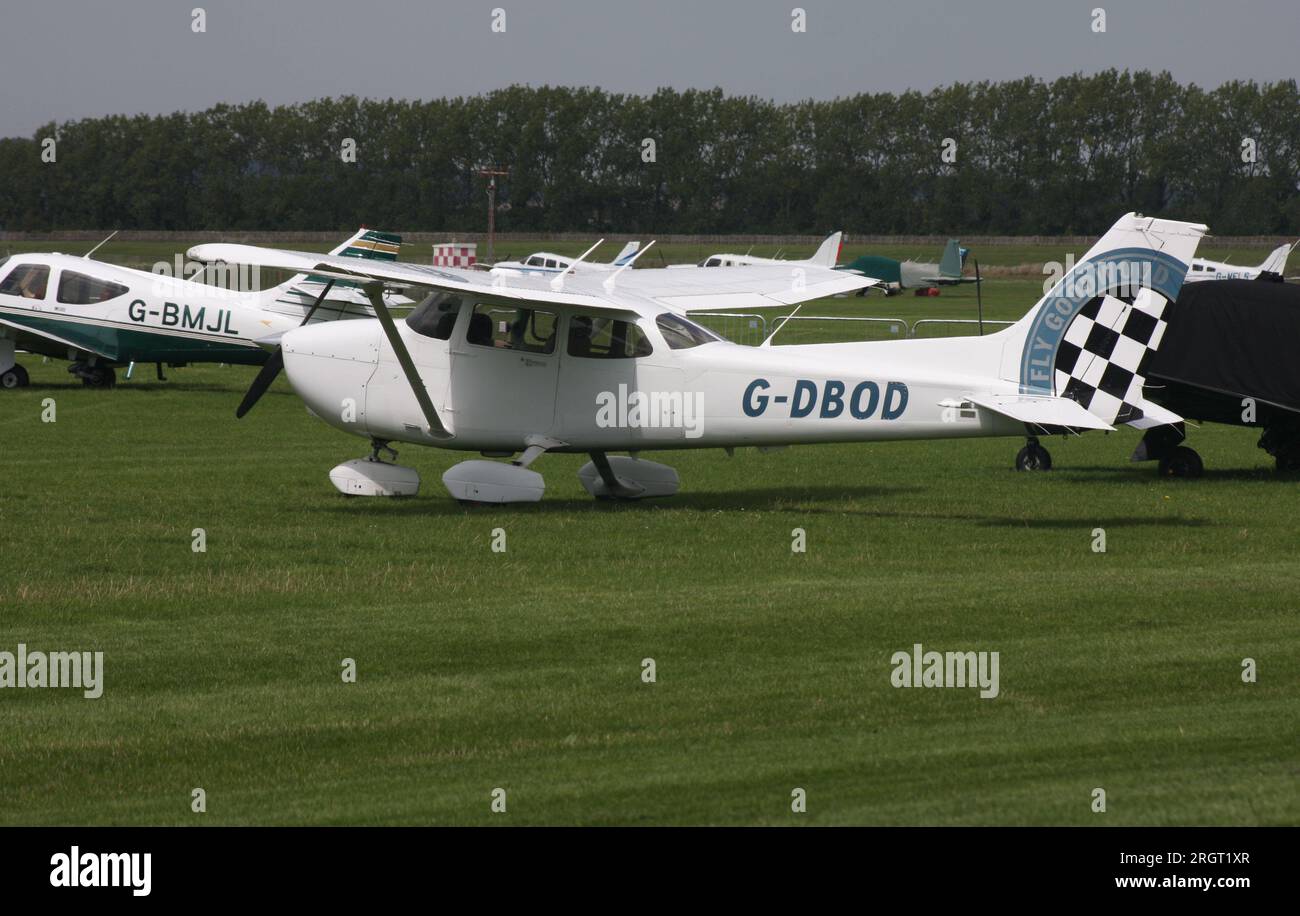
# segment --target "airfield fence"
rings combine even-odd
[[[921,318],[910,323],[904,318],[788,314],[771,319],[769,333],[769,319],[756,313],[716,312],[693,312],[691,317],[731,342],[753,346],[758,345],[771,334],[778,335],[772,343],[807,343],[852,340],[877,340],[971,336],[979,334],[981,322],[976,319],[949,319]],[[991,333],[1015,323],[1003,320],[984,320],[982,324],[986,333]]]

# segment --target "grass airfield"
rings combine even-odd
[[[0,650],[103,650],[104,697],[87,701],[77,689],[0,691],[0,824],[1298,824],[1300,589],[1295,479],[1278,478],[1251,430],[1206,425],[1189,436],[1208,468],[1200,481],[1160,480],[1151,465],[1128,464],[1136,431],[1046,441],[1057,469],[1044,475],[1012,471],[1018,439],[804,447],[763,455],[753,450],[662,453],[683,477],[677,498],[638,504],[594,503],[575,478],[582,456],[545,456],[536,463],[549,488],[538,506],[466,510],[445,495],[439,475],[465,455],[406,446],[400,456],[425,478],[420,497],[404,501],[346,500],[325,479],[334,463],[365,454],[366,445],[309,417],[282,377],[245,421],[232,415],[255,370],[212,366],[173,370],[159,383],[148,365],[110,392],[74,386],[62,363],[25,356],[33,387],[0,395],[5,485],[0,491]],[[890,655],[920,642],[928,649],[999,651],[1001,696],[984,701],[975,690],[892,688]],[[974,317],[970,288],[931,299],[842,299],[808,305],[806,312]],[[1036,299],[1040,279],[986,284],[986,317],[1015,318]],[[807,813],[790,812],[793,788],[807,790]],[[1258,662],[1258,684],[1241,683],[1245,657]],[[793,528],[806,529],[807,553],[791,553]],[[55,398],[57,422],[41,423],[42,399]],[[357,683],[342,683],[342,659],[356,659]],[[1093,788],[1107,790],[1107,812],[1091,812]],[[207,813],[191,812],[193,788],[206,790]],[[507,790],[506,814],[489,809],[496,787]],[[206,529],[207,552],[192,552],[192,529]],[[491,551],[494,528],[506,529],[507,551]],[[1092,552],[1096,527],[1106,529],[1107,553]],[[657,683],[641,681],[645,658],[655,659]]]

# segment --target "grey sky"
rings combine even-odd
[[[6,47],[0,57],[0,136],[28,136],[45,122],[116,113],[160,113],[261,99],[273,104],[346,94],[406,98],[471,95],[514,83],[602,86],[608,90],[643,93],[661,86],[711,88],[784,100],[911,88],[924,89],[959,80],[1043,77],[1113,68],[1169,70],[1178,80],[1212,87],[1230,79],[1279,80],[1299,75],[1300,9],[1295,0],[1244,0],[1233,4],[1187,0],[901,0],[887,3],[844,0],[482,0],[118,0],[92,3],[67,0],[14,0],[0,17]],[[1091,10],[1101,5],[1108,12],[1106,35],[1091,32]],[[791,10],[797,5],[807,10],[808,33],[791,32]],[[191,9],[199,5],[207,11],[207,34],[191,32]],[[506,9],[506,34],[493,34],[489,26],[494,7]]]

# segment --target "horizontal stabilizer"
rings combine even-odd
[[[1141,415],[1138,419],[1127,421],[1127,425],[1140,430],[1144,430],[1160,426],[1180,424],[1184,421],[1181,416],[1153,402],[1144,399],[1140,404]]]
[[[979,406],[1027,424],[1048,427],[1063,427],[1074,429],[1113,430],[1113,426],[1105,422],[1071,399],[1053,396],[1015,395],[991,395],[966,395],[966,399]]]

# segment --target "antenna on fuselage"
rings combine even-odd
[[[589,255],[604,242],[603,237],[594,244],[559,274],[551,280],[550,284],[553,291],[559,292],[563,289],[564,283],[564,277],[570,272]]]
[[[92,254],[109,241],[116,235],[117,235],[120,230],[114,230],[111,234],[95,246],[82,257],[85,259],[89,259]]]
[[[607,292],[612,292],[615,286],[617,277],[625,270],[629,269],[641,255],[650,249],[655,244],[655,240],[651,240],[646,246],[642,248],[626,263],[604,280],[602,285]]]

